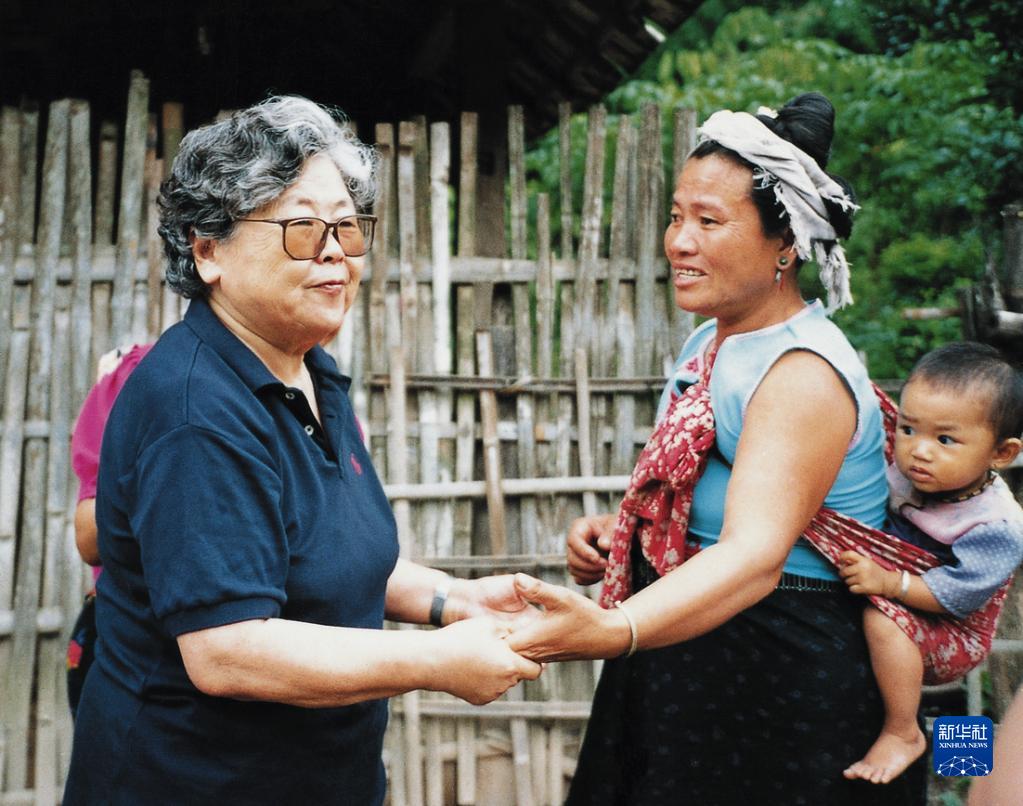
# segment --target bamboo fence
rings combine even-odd
[[[662,157],[662,122],[656,106],[617,120],[613,154],[606,111],[598,105],[589,112],[581,199],[572,191],[570,110],[560,113],[561,238],[557,255],[552,244],[550,198],[527,198],[523,109],[509,108],[505,255],[477,255],[481,227],[476,114],[465,112],[457,123],[457,165],[451,124],[422,120],[378,124],[373,133],[381,158],[378,243],[368,258],[362,293],[331,350],[353,382],[350,394],[397,519],[402,555],[465,577],[520,569],[564,585],[564,532],[572,517],[615,508],[637,452],[648,436],[664,374],[693,321],[675,308],[660,245],[667,185],[694,139],[695,113],[683,109],[674,114],[671,166]],[[94,137],[88,103],[72,100],[2,109],[0,117],[0,376],[3,380],[0,450],[0,804],[57,803],[68,764],[71,734],[63,661],[68,633],[92,578],[75,552],[72,519],[77,487],[68,462],[71,428],[101,355],[115,346],[149,341],[180,318],[184,305],[162,284],[162,252],[156,232],[155,196],[183,133],[181,104],[162,103],[157,117],[144,75],[132,73],[124,125],[101,121]],[[538,681],[522,685],[494,704],[477,708],[442,694],[412,692],[394,700],[385,749],[392,805],[562,803],[589,708],[597,664],[553,664]],[[605,171],[612,177],[609,209],[605,211]]]

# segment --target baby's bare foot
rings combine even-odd
[[[863,759],[853,764],[843,772],[844,776],[849,779],[859,778],[875,783],[888,783],[903,772],[909,765],[923,754],[926,749],[926,740],[921,731],[917,728],[911,738],[887,731],[882,732]]]

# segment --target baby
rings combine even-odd
[[[1023,511],[996,471],[1007,467],[1020,452],[1023,427],[1023,377],[990,346],[958,341],[928,353],[915,365],[902,391],[895,441],[895,464],[888,469],[890,493],[888,531],[936,555],[942,564],[919,576],[902,571],[891,571],[851,550],[843,553],[840,574],[853,594],[874,594],[899,601],[916,610],[962,618],[984,606],[1023,559]],[[845,776],[887,784],[925,751],[927,742],[916,721],[924,669],[920,650],[895,622],[870,605],[864,610],[864,627],[874,672],[885,707],[885,721],[880,735],[863,758],[846,769]]]

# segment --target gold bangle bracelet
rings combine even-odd
[[[624,656],[627,657],[634,655],[638,647],[638,631],[636,623],[634,619],[622,601],[615,601],[615,606],[624,616],[628,624],[630,631],[630,647]]]

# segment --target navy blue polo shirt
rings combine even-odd
[[[97,497],[100,554],[105,570],[99,581],[97,662],[85,681],[64,804],[374,804],[382,802],[385,788],[381,752],[387,713],[385,700],[327,709],[308,709],[275,703],[239,701],[203,695],[188,680],[175,638],[184,633],[251,619],[282,618],[325,625],[381,629],[386,585],[398,555],[395,520],[360,436],[347,394],[349,384],[325,351],[316,346],[305,357],[316,390],[322,429],[301,390],[284,386],[247,347],[222,325],[204,299],[192,300],[183,322],[169,329],[131,375],[114,406],[104,434]]]

